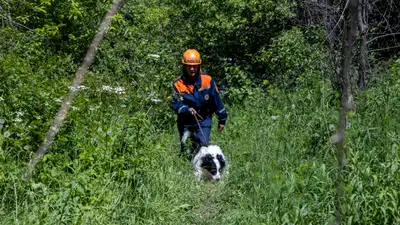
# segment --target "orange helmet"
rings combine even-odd
[[[200,54],[197,50],[193,49],[189,49],[185,51],[182,58],[182,63],[188,65],[200,65],[201,63],[201,58]]]

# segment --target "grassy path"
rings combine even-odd
[[[169,149],[158,158],[153,166],[157,170],[153,172],[159,174],[157,179],[152,179],[151,187],[155,187],[170,184],[166,195],[163,195],[163,201],[154,204],[167,208],[173,205],[172,212],[167,209],[158,211],[153,213],[164,218],[166,222],[179,221],[178,224],[282,224],[294,222],[301,223],[306,222],[310,218],[325,223],[334,217],[333,204],[333,190],[331,186],[330,172],[322,162],[322,157],[312,158],[306,154],[309,149],[302,149],[304,142],[300,138],[297,144],[289,140],[289,136],[294,139],[296,135],[284,134],[286,132],[299,135],[296,129],[288,131],[284,119],[272,120],[268,112],[262,111],[256,114],[251,114],[243,110],[236,110],[231,113],[230,121],[226,129],[222,134],[218,134],[214,126],[211,142],[220,145],[229,158],[230,164],[230,173],[226,180],[220,183],[203,182],[199,183],[195,181],[192,168],[190,164],[177,156],[178,138],[171,130],[172,136],[166,138]],[[152,193],[157,196],[162,195],[163,191]],[[158,223],[154,220],[145,222]]]

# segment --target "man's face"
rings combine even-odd
[[[185,68],[186,72],[190,75],[188,76],[194,77],[196,75],[199,68],[199,65],[185,65]]]

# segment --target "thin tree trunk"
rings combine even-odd
[[[56,116],[53,124],[50,128],[46,134],[44,141],[40,146],[36,153],[32,158],[26,168],[24,179],[29,180],[32,174],[37,163],[39,163],[46,152],[51,145],[62,124],[66,118],[68,111],[73,100],[76,95],[80,85],[83,83],[85,75],[93,61],[97,52],[99,46],[109,27],[114,16],[123,5],[123,0],[116,0],[104,18],[100,25],[100,27],[93,40],[86,54],[82,64],[78,70],[74,79],[72,87],[63,102]]]
[[[365,88],[365,78],[366,70],[367,50],[367,43],[366,36],[367,32],[366,15],[366,1],[364,0],[359,0],[358,13],[357,11],[358,22],[358,26],[360,33],[360,47],[359,68],[359,72],[358,85],[360,90],[366,89]]]
[[[345,149],[344,145],[345,141],[346,117],[346,112],[349,110],[354,108],[353,98],[351,94],[350,77],[350,70],[352,58],[352,49],[356,40],[357,26],[357,12],[359,0],[348,0],[348,7],[343,10],[345,10],[344,29],[342,52],[342,67],[340,80],[342,85],[341,96],[341,106],[339,116],[339,124],[337,134],[335,135],[334,142],[337,147],[337,157],[339,169],[337,183],[336,210],[336,224],[342,224],[343,218],[342,204],[344,196],[343,190],[344,170],[347,160],[345,154]]]

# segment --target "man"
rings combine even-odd
[[[220,97],[218,89],[213,79],[207,74],[203,72],[200,67],[202,61],[199,52],[194,49],[189,49],[184,52],[182,59],[183,67],[183,75],[178,78],[173,84],[174,94],[172,102],[174,110],[178,113],[177,125],[181,140],[185,131],[190,131],[191,133],[192,148],[190,149],[190,153],[196,153],[199,147],[204,146],[208,146],[209,142],[210,132],[212,124],[212,117],[213,113],[216,113],[218,117],[218,132],[221,132],[224,128],[227,117],[227,113]],[[186,144],[181,142],[181,153],[186,153]]]

